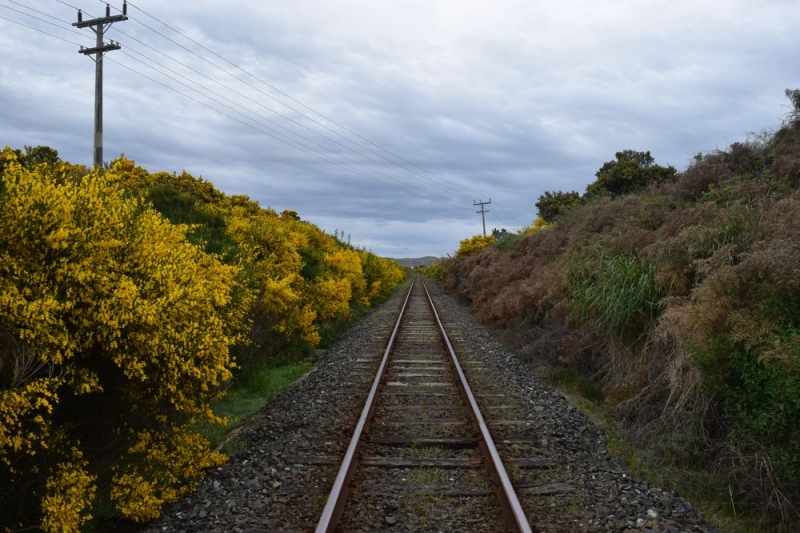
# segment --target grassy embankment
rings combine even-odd
[[[496,328],[553,383],[589,399],[583,402],[607,420],[615,447],[639,473],[697,503],[724,531],[789,530],[798,526],[800,494],[800,180],[800,92],[788,92],[796,110],[779,130],[755,135],[726,149],[697,155],[683,172],[655,165],[650,155],[626,150],[602,167],[583,195],[555,193],[536,204],[551,222],[523,235],[507,235],[479,251],[450,258],[447,268],[438,268],[446,287],[471,303],[477,319]]]

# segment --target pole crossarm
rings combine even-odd
[[[100,47],[86,48],[81,48],[78,52],[83,54],[88,55],[100,53],[104,53],[108,51],[117,50],[121,49],[121,46],[117,43],[110,43],[112,44],[107,44]]]
[[[98,26],[128,20],[128,17],[125,15],[115,15],[113,16],[97,18],[85,21],[80,21],[71,24],[78,28],[82,28],[92,26]]]

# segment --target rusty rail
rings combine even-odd
[[[368,428],[370,419],[374,410],[376,400],[384,372],[411,295],[416,279],[415,279],[410,286],[396,323],[384,353],[364,407],[355,429],[349,445],[316,528],[316,533],[329,533],[333,531],[338,523],[348,494],[348,485],[352,478],[357,464],[356,459],[358,451],[361,445],[361,437]]]
[[[363,435],[368,431],[385,370],[403,320],[416,280],[413,281],[409,289],[377,371],[365,404],[317,525],[315,533],[330,533],[335,530],[342,515],[349,490],[357,465],[357,459]],[[509,528],[525,533],[532,531],[482,415],[428,290],[423,281],[421,282],[444,344],[448,351],[452,365],[459,378],[458,386],[465,400],[469,404],[474,426],[480,434],[480,446],[485,456],[488,470],[495,476],[499,487],[496,491],[499,499]]]
[[[450,355],[452,363],[459,377],[459,385],[470,406],[473,417],[481,434],[481,447],[489,459],[489,467],[497,477],[501,488],[500,500],[508,521],[516,526],[520,532],[528,533],[532,531],[518,498],[509,478],[493,440],[463,371],[428,290],[424,283],[422,283],[430,306],[440,330],[443,339]]]

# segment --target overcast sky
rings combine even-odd
[[[597,169],[622,149],[649,150],[658,163],[683,170],[694,153],[723,149],[753,132],[778,128],[789,107],[783,90],[800,87],[800,6],[796,0],[281,0],[173,1],[135,0],[127,9],[129,19],[107,28],[104,40],[120,42],[122,49],[108,53],[104,62],[104,160],[123,154],[150,171],[188,172],[206,179],[228,194],[244,194],[275,210],[291,209],[328,232],[345,231],[353,243],[390,258],[454,253],[461,239],[483,232],[474,201],[489,201],[485,227],[515,230],[533,222],[537,198],[546,190],[584,191]],[[0,0],[0,146],[51,145],[69,162],[92,165],[94,62],[77,49],[96,44],[92,30],[71,28],[81,7],[84,20],[105,16],[105,3],[94,0]],[[120,0],[111,5],[112,16],[123,7]]]

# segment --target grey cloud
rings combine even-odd
[[[105,157],[124,153],[152,171],[183,171],[204,177],[231,194],[245,194],[276,210],[291,209],[328,231],[346,230],[355,242],[384,255],[440,255],[455,251],[460,240],[482,231],[472,200],[493,198],[487,228],[529,224],[535,215],[534,201],[546,190],[584,190],[601,164],[622,149],[650,150],[657,162],[683,168],[692,155],[743,139],[746,132],[778,125],[785,110],[783,90],[798,85],[791,68],[800,39],[796,31],[800,15],[790,2],[673,0],[669,5],[599,3],[577,0],[531,2],[504,0],[494,2],[416,1],[387,4],[362,0],[254,2],[199,0],[190,7],[177,3],[145,7],[148,11],[303,103],[289,100],[239,71],[233,79],[131,20],[114,26],[246,95],[242,97],[172,63],[127,37],[109,32],[134,57],[138,51],[193,79],[187,83],[215,90],[263,116],[257,121],[273,120],[304,138],[303,142],[341,164],[307,154],[125,70],[126,65],[171,86],[176,85],[119,52],[111,52],[106,72]],[[87,164],[91,159],[93,64],[70,45],[0,20],[0,142],[14,146],[48,144],[72,162]],[[351,139],[351,135],[306,108],[304,104],[370,140],[356,139],[358,155],[336,144],[355,145],[313,122],[318,121]],[[72,21],[74,11],[43,0],[31,0],[30,6]],[[248,97],[330,138],[321,137],[251,102]],[[131,15],[179,40],[178,36],[131,8]],[[237,69],[184,40],[185,45],[233,72]],[[280,99],[313,119],[292,112],[264,94]],[[176,89],[207,102],[183,86]],[[80,6],[100,12],[95,3]],[[248,124],[253,121],[224,110]],[[64,32],[70,40],[83,38]]]

